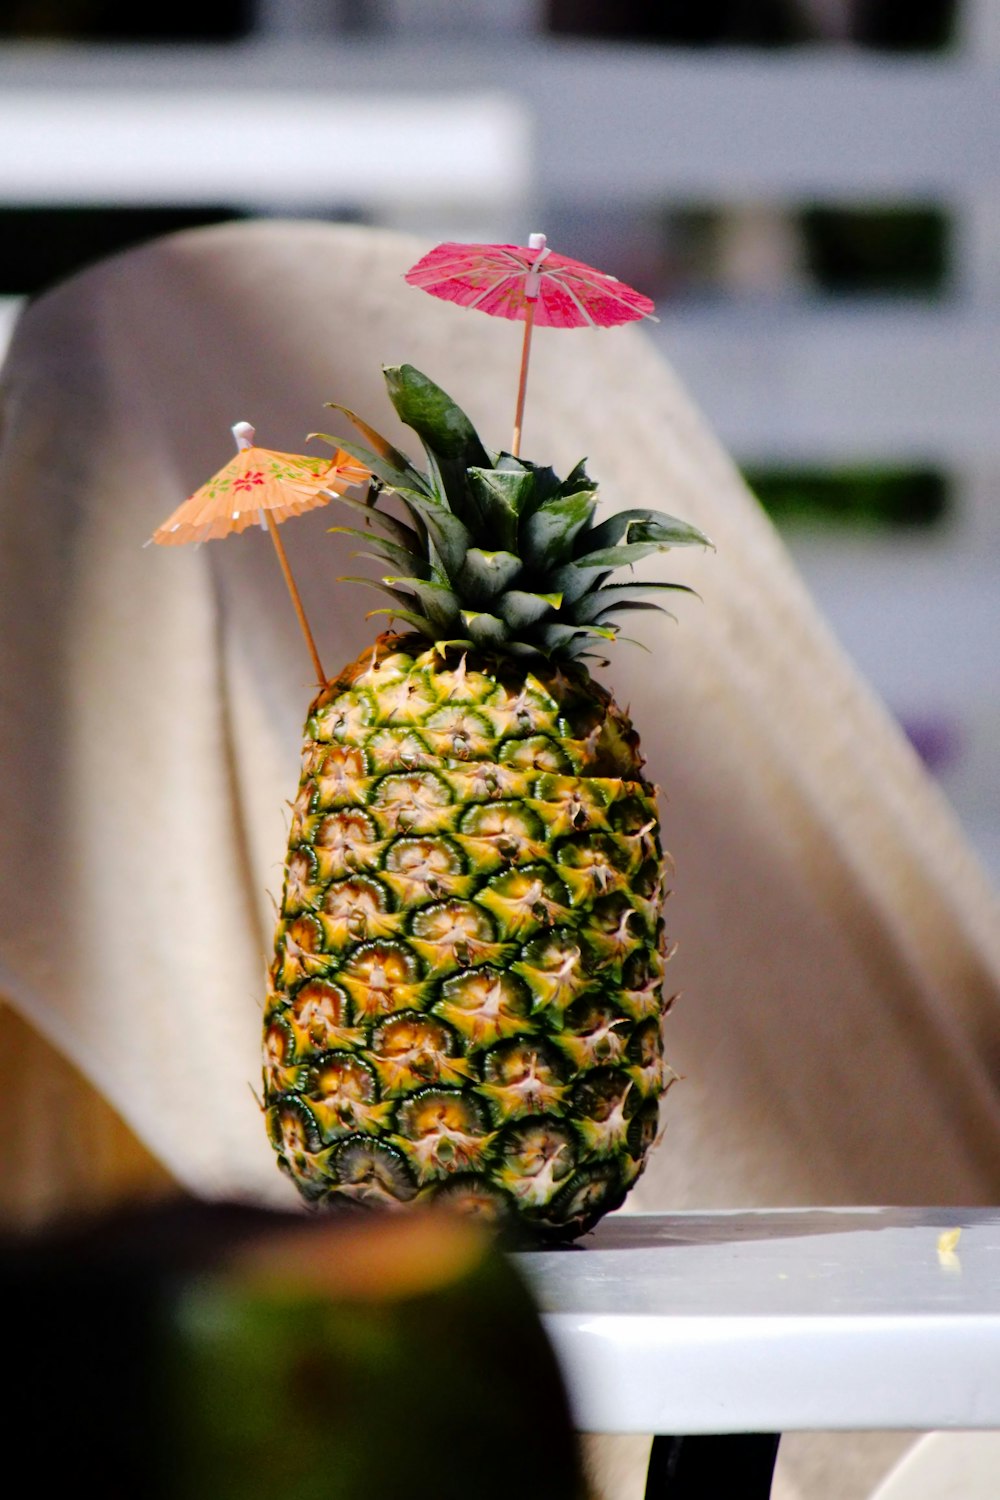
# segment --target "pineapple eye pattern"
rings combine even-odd
[[[321,1058],[313,1070],[310,1082],[310,1094],[325,1103],[350,1105],[362,1102],[369,1102],[375,1097],[375,1081],[371,1068],[351,1053],[331,1053],[327,1057]]]
[[[319,1129],[314,1115],[306,1103],[296,1098],[285,1098],[267,1110],[267,1129],[284,1170],[313,1182],[317,1169],[316,1156],[322,1145]]]
[[[371,651],[321,695],[309,719],[265,1025],[265,1102],[269,1132],[280,1162],[310,1202],[389,1205],[438,1197],[487,1222],[560,1240],[580,1235],[626,1193],[659,1133],[658,1100],[674,1077],[663,1059],[660,1023],[666,938],[658,909],[663,884],[653,792],[636,770],[634,739],[617,730],[623,757],[609,769],[606,745],[598,774],[586,774],[585,747],[606,731],[607,710],[577,703],[564,713],[560,674],[530,673],[515,684],[490,663],[397,645],[379,660]]]
[[[425,724],[431,744],[441,753],[461,761],[480,760],[489,749],[493,737],[489,720],[483,715],[459,703],[440,710],[430,716]]]
[[[627,1185],[612,1166],[588,1165],[575,1175],[553,1204],[553,1218],[558,1222],[573,1223],[602,1216],[620,1206],[624,1198]]]
[[[348,692],[339,695],[319,709],[310,719],[307,729],[313,739],[321,743],[334,742],[351,745],[356,743],[356,736],[373,723],[375,716],[375,703],[371,697],[360,693]]]
[[[366,922],[389,910],[390,900],[387,890],[380,882],[369,877],[361,876],[334,882],[327,888],[323,903],[323,910],[332,917],[341,918],[350,925],[354,920],[359,918]]]
[[[570,1127],[556,1120],[543,1117],[512,1126],[503,1133],[501,1150],[503,1165],[499,1174],[499,1179],[521,1206],[531,1209],[550,1205],[577,1163],[578,1149],[575,1133]]]
[[[600,893],[623,884],[620,876],[630,874],[629,850],[620,842],[616,842],[610,835],[599,832],[589,832],[561,841],[556,850],[556,859],[563,872],[573,872]]]
[[[340,796],[348,797],[356,788],[358,782],[369,773],[369,759],[366,751],[358,747],[349,747],[336,744],[328,749],[320,745],[314,746],[313,759],[318,761],[317,784],[322,800],[333,800]]]
[[[324,753],[322,757],[320,774],[323,781],[329,781],[335,785],[349,786],[365,775],[368,769],[368,759],[366,753],[358,748],[347,748],[337,745]]]
[[[303,985],[295,992],[289,1008],[294,1022],[307,1036],[312,1044],[322,1049],[327,1045],[329,1036],[343,1025],[348,1024],[350,1011],[349,1001],[346,993],[341,987],[324,981],[311,980]]]
[[[627,1139],[629,1153],[636,1161],[642,1161],[655,1142],[658,1134],[659,1124],[656,1101],[649,1101],[636,1113],[629,1125]]]
[[[401,1153],[388,1145],[360,1137],[347,1140],[337,1147],[332,1156],[328,1191],[330,1195],[375,1206],[392,1207],[410,1200],[416,1195],[417,1188]]]
[[[353,998],[358,1013],[369,1018],[407,1007],[412,1001],[414,992],[418,987],[419,966],[417,960],[407,947],[397,942],[368,941],[355,946],[338,970],[338,976]]]
[[[462,820],[462,830],[477,837],[498,840],[532,839],[541,837],[543,829],[539,819],[529,811],[513,801],[504,801],[483,807],[472,807]]]
[[[544,838],[544,828],[537,816],[518,802],[504,800],[472,807],[464,815],[460,824],[462,833],[487,845],[487,858],[491,849],[501,861],[512,863],[535,857]]]
[[[435,1007],[435,1013],[443,1017],[464,1038],[470,1048],[491,1045],[504,1037],[516,1035],[525,1023],[530,1011],[530,995],[524,982],[515,975],[486,967],[446,980],[441,989],[441,998]]]
[[[499,758],[501,763],[527,771],[558,773],[572,770],[571,762],[556,740],[546,735],[535,735],[523,738],[511,738],[502,742],[499,748]]]
[[[444,838],[401,837],[394,842],[386,856],[385,869],[394,889],[398,892],[401,903],[413,905],[427,900],[436,900],[454,890],[460,883],[458,879],[463,869],[462,857],[456,846]]]
[[[316,853],[317,867],[321,878],[330,879],[364,869],[370,859],[373,848],[380,842],[374,820],[362,809],[353,807],[332,812],[319,823],[313,847]]]
[[[484,1176],[456,1174],[437,1187],[434,1198],[439,1204],[474,1219],[487,1226],[501,1228],[508,1224],[510,1216],[510,1205],[507,1194]]]
[[[410,834],[432,833],[448,822],[441,814],[451,803],[451,793],[440,777],[429,771],[411,774],[387,774],[380,782],[369,804],[378,814],[386,832]]]
[[[374,733],[369,743],[369,757],[374,771],[411,770],[434,765],[434,755],[425,742],[415,730],[387,728]]]
[[[418,909],[412,918],[411,930],[415,936],[440,944],[455,944],[492,941],[495,931],[493,922],[488,913],[472,902],[458,900],[434,904]]]
[[[318,959],[322,953],[324,946],[324,936],[322,927],[315,917],[306,915],[298,917],[289,924],[285,937],[285,951],[310,959]]]
[[[285,1021],[276,1018],[266,1029],[264,1039],[264,1054],[265,1066],[278,1067],[291,1061],[294,1055],[295,1042],[294,1033]]]
[[[474,1168],[482,1161],[488,1146],[488,1131],[483,1109],[476,1099],[457,1090],[433,1089],[422,1091],[404,1102],[397,1111],[397,1124],[401,1134],[400,1144],[418,1180],[424,1182]]]

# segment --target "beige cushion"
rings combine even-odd
[[[411,360],[456,394],[493,445],[508,441],[519,333],[516,326],[445,305],[403,284],[401,273],[423,246],[382,232],[309,224],[259,223],[184,233],[99,265],[31,306],[16,332],[2,388],[4,765],[2,958],[10,1001],[107,1096],[154,1155],[195,1191],[281,1192],[254,1100],[260,1006],[284,836],[311,673],[269,544],[255,531],[196,550],[140,547],[178,500],[230,456],[232,421],[252,420],[264,445],[296,451],[311,428],[337,424],[322,402],[342,400],[405,441],[383,393],[379,363]],[[995,1073],[1000,957],[996,902],[950,815],[895,727],[833,645],[776,537],[672,376],[636,330],[537,333],[524,452],[566,468],[586,452],[609,505],[661,505],[702,525],[718,542],[718,554],[675,553],[667,572],[699,588],[705,602],[682,603],[680,624],[642,622],[651,655],[621,644],[605,677],[634,712],[655,778],[665,787],[665,833],[678,865],[669,926],[681,945],[670,976],[683,995],[668,1026],[669,1053],[685,1080],[668,1098],[666,1136],[631,1204],[644,1206],[832,1202],[990,1202],[1000,1180],[1000,1111]],[[283,532],[330,671],[370,640],[369,595],[335,580],[353,567],[329,509],[287,524]]]
[[[0,1111],[0,1226],[40,1227],[55,1218],[106,1209],[123,1202],[167,1196],[177,1191],[173,1180],[107,1101],[70,1061],[8,1005],[0,1004],[0,1056],[3,1060]]]
[[[1000,1434],[989,1432],[964,1432],[960,1433],[935,1433],[922,1438],[881,1483],[873,1495],[871,1500],[995,1500],[1000,1491]]]
[[[53,1202],[67,1174],[86,1193],[88,1165],[70,1148],[78,1120],[104,1107],[118,1149],[137,1165],[127,1182],[175,1180],[196,1192],[284,1196],[254,1098],[261,1001],[302,719],[311,693],[310,667],[268,543],[258,533],[172,553],[140,545],[183,497],[230,456],[230,423],[251,420],[263,445],[297,451],[310,429],[339,425],[321,403],[343,401],[409,445],[385,399],[378,365],[410,360],[452,391],[495,447],[508,442],[519,340],[517,327],[444,305],[404,285],[401,273],[425,246],[365,229],[263,222],[181,234],[100,265],[36,302],[18,325],[0,391],[0,679],[3,685],[0,989],[32,1032],[13,1024],[0,1066],[26,1102],[5,1118],[3,1171],[31,1163],[24,1203]],[[669,1054],[685,1080],[668,1096],[665,1137],[629,1206],[649,1208],[845,1202],[989,1203],[1000,1185],[1000,1112],[996,1074],[1000,949],[996,901],[949,813],[899,733],[832,642],[773,532],[671,374],[637,330],[536,333],[524,451],[565,469],[586,453],[609,506],[658,505],[701,524],[718,542],[717,555],[680,554],[647,570],[694,584],[705,603],[683,603],[680,624],[642,624],[651,655],[620,645],[603,677],[635,713],[654,777],[665,787],[665,832],[678,866],[669,924],[680,945],[671,978],[684,993],[668,1025]],[[325,535],[337,514],[324,510],[285,526],[284,537],[330,672],[370,640],[369,595],[334,580],[352,566],[344,539]],[[70,1061],[79,1089],[56,1087],[49,1049]]]

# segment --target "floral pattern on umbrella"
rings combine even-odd
[[[194,493],[154,532],[152,540],[161,545],[177,545],[224,537],[259,522],[264,525],[267,512],[277,523],[326,504],[332,495],[368,481],[369,473],[358,461],[339,450],[332,458],[285,454],[252,446],[245,448]]]
[[[523,247],[510,244],[484,245],[449,242],[439,245],[420,260],[406,273],[405,281],[440,298],[495,316],[524,321],[532,304],[534,325],[564,328],[589,326],[607,327],[654,316],[654,304],[649,298],[608,274],[549,249],[539,234],[542,244]]]

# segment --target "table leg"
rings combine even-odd
[[[654,1436],[644,1500],[727,1500],[730,1496],[744,1500],[766,1500],[770,1493],[779,1440],[779,1434],[742,1434],[683,1436]]]

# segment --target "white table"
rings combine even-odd
[[[721,1213],[621,1216],[606,1221],[577,1247],[519,1255],[566,1373],[578,1426],[584,1431],[657,1433],[647,1495],[711,1495],[724,1476],[740,1482],[740,1496],[767,1494],[778,1434],[790,1430],[1000,1428],[1000,1210],[814,1209]],[[754,1435],[725,1445],[693,1441],[700,1434]],[[962,1229],[954,1251],[941,1244],[941,1236]],[[688,1482],[680,1479],[686,1442]],[[698,1479],[706,1461],[715,1477]]]

